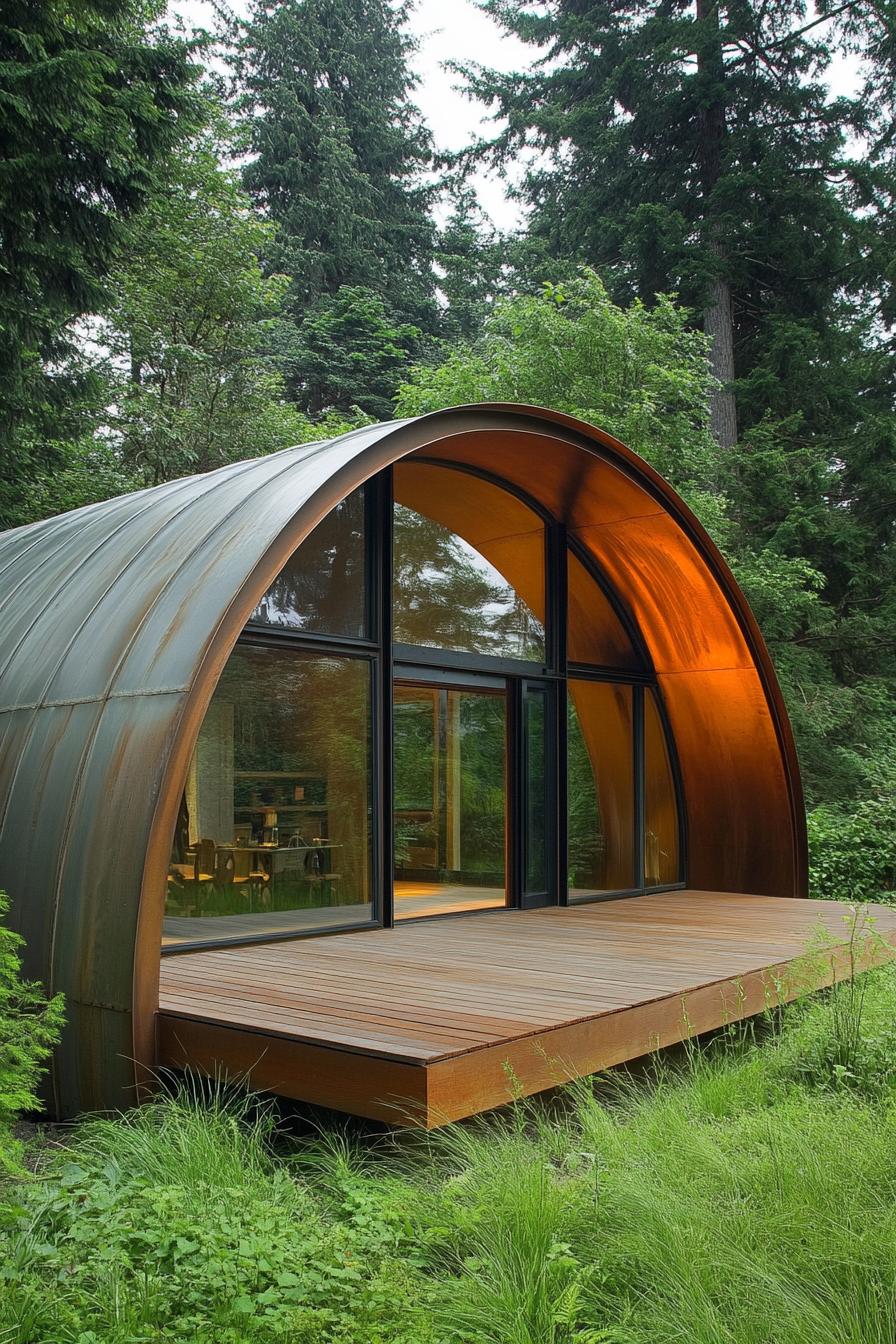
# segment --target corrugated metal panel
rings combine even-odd
[[[683,763],[700,829],[715,836],[702,863],[708,886],[799,892],[805,882],[798,774],[780,694],[753,620],[719,557],[685,507],[652,471],[610,437],[561,415],[529,408],[484,406],[376,426],[105,502],[0,536],[0,885],[12,896],[15,925],[27,936],[27,972],[68,997],[70,1025],[52,1077],[58,1113],[125,1103],[133,1098],[134,1056],[149,1057],[167,845],[188,753],[215,681],[247,615],[295,546],[342,497],[385,465],[414,450],[483,465],[523,486],[569,525],[613,576],[623,599],[635,613],[667,689],[667,709],[688,757]],[[732,695],[731,680],[711,675],[733,667],[745,669],[751,685],[737,700],[735,726],[721,704]],[[763,806],[736,818],[739,771]],[[768,817],[787,812],[784,839],[768,846]],[[752,866],[764,885],[749,883],[750,850],[763,843],[768,853]],[[726,849],[717,839],[727,823],[738,842]],[[716,787],[722,766],[730,773],[726,790]],[[710,759],[701,724],[711,728]]]

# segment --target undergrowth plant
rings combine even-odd
[[[61,995],[48,1001],[41,986],[23,978],[21,957],[22,939],[4,924],[9,907],[8,897],[0,891],[0,1179],[20,1171],[21,1145],[14,1137],[13,1128],[18,1115],[37,1106],[36,1090],[45,1062],[58,1038],[63,1019],[63,1005]]]
[[[861,976],[867,928],[856,936],[853,981],[780,1007],[771,995],[768,1013],[633,1066],[435,1133],[371,1134],[350,1124],[303,1136],[287,1131],[273,1107],[234,1089],[198,1082],[123,1117],[87,1121],[22,1184],[0,1223],[0,1339],[5,1344],[135,1344],[150,1340],[209,1344],[794,1344],[891,1344],[896,1334],[896,969],[886,966]]]

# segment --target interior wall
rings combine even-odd
[[[186,797],[189,820],[189,837],[192,844],[201,839],[210,839],[219,845],[232,840],[234,821],[234,705],[216,696],[209,706],[200,732],[187,781]]]

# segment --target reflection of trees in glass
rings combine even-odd
[[[434,791],[434,739],[435,721],[432,694],[423,693],[415,698],[404,698],[397,691],[393,709],[394,719],[394,794],[396,811],[432,812],[435,806]]]
[[[501,884],[504,870],[505,789],[505,697],[467,691],[398,687],[395,696],[395,744],[396,868],[433,868],[446,880],[467,880],[477,875]]]
[[[235,805],[256,808],[271,807],[277,811],[281,845],[295,832],[310,843],[321,831],[340,848],[334,854],[334,869],[341,874],[335,892],[321,893],[344,904],[368,900],[370,789],[370,671],[365,660],[299,655],[292,649],[236,648],[224,671],[216,693],[234,704],[234,733]],[[239,772],[257,772],[268,776],[257,780],[239,778]],[[295,788],[304,790],[304,796],[296,800]],[[248,813],[238,813],[238,819],[248,820]]]
[[[497,879],[502,879],[505,865],[505,706],[503,696],[450,692],[459,698],[459,726],[461,833],[461,860],[464,873],[492,874]]]
[[[364,495],[359,489],[336,506],[300,546],[284,567],[250,618],[252,622],[347,636],[363,636],[364,632]]]
[[[394,572],[393,605],[394,637],[398,642],[486,654],[537,659],[543,658],[544,640],[542,625],[500,573],[467,542],[440,524],[404,506],[396,505],[394,512]]]
[[[571,887],[598,888],[603,884],[603,862],[605,845],[598,793],[592,763],[579,724],[575,707],[570,699],[568,703],[568,847],[569,882]]]
[[[530,892],[545,889],[548,883],[546,846],[547,800],[546,777],[547,764],[545,756],[546,702],[544,695],[529,692],[524,700],[524,719],[526,763],[526,817],[527,833],[525,837],[526,856],[526,887]]]

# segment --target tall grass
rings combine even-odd
[[[570,1108],[546,1118],[542,1106],[530,1103],[528,1125],[499,1118],[435,1138],[436,1153],[453,1168],[442,1186],[442,1220],[456,1230],[439,1254],[444,1280],[438,1303],[439,1318],[450,1337],[484,1344],[608,1340],[641,1344],[686,1340],[690,1344],[892,1344],[896,1329],[896,1108],[889,1082],[895,1061],[891,1041],[896,985],[892,971],[870,975],[860,994],[848,985],[787,1013],[781,1030],[734,1029],[707,1048],[692,1045],[678,1069],[661,1061],[652,1077],[569,1088]],[[842,1070],[844,1042],[849,1046],[850,1070]]]
[[[158,1186],[172,1186],[204,1196],[208,1188],[254,1189],[271,1178],[276,1169],[272,1148],[278,1121],[273,1102],[239,1089],[189,1075],[172,1097],[163,1097],[114,1118],[99,1117],[81,1123],[73,1150],[80,1164],[99,1169],[112,1162],[131,1177]]]
[[[896,1332],[896,972],[885,970],[774,1015],[662,1057],[646,1072],[583,1082],[550,1099],[522,1102],[500,1114],[427,1135],[353,1136],[350,1125],[298,1141],[278,1129],[271,1109],[204,1085],[119,1119],[87,1122],[37,1180],[8,1199],[0,1250],[0,1341],[27,1344],[128,1344],[140,1340],[187,1340],[213,1344],[284,1340],[294,1344],[893,1344]]]

